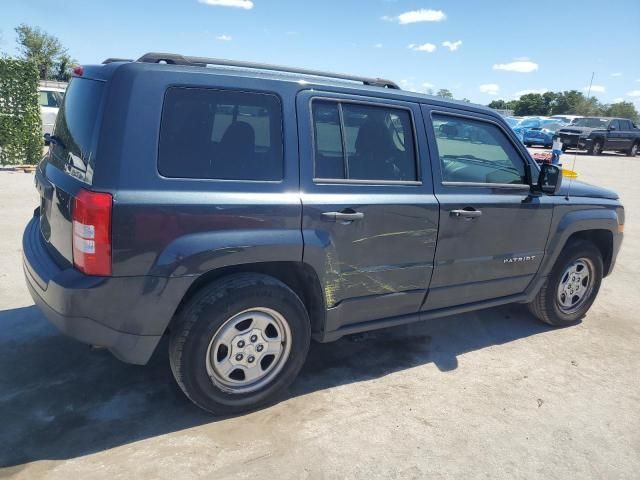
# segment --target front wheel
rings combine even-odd
[[[567,245],[560,255],[549,276],[535,298],[528,306],[533,315],[542,321],[554,326],[564,326],[574,324],[584,316],[594,302],[600,287],[603,275],[603,263],[601,253],[592,243],[585,241],[578,241]]]
[[[589,150],[589,154],[596,156],[601,155],[602,151],[602,144],[600,140],[595,140],[597,141],[594,141],[590,149]]]
[[[627,155],[633,157],[637,155],[638,151],[638,142],[634,143],[627,153]]]
[[[294,380],[305,360],[310,342],[310,321],[304,305],[298,296],[286,285],[273,277],[257,274],[237,274],[226,277],[203,288],[181,309],[171,333],[170,344],[170,363],[177,383],[190,400],[203,409],[218,415],[240,413],[269,403]]]

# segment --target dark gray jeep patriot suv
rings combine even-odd
[[[217,414],[235,413],[269,403],[292,382],[304,362],[311,337],[324,343],[349,334],[514,302],[527,304],[537,318],[552,325],[567,326],[581,319],[593,303],[602,281],[612,270],[622,239],[625,213],[616,193],[575,181],[564,181],[556,165],[537,166],[504,120],[491,109],[400,90],[390,81],[275,66],[165,54],[148,54],[136,61],[117,60],[76,69],[58,116],[49,149],[34,175],[41,202],[23,235],[25,278],[35,303],[58,329],[82,342],[103,346],[125,362],[146,364],[164,334],[169,335],[170,363],[178,385],[195,404]],[[473,135],[442,136],[448,125]]]

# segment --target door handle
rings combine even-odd
[[[348,211],[336,212],[323,212],[322,215],[324,219],[331,221],[350,221],[359,220],[364,218],[364,213],[360,212],[356,212],[349,209]]]
[[[450,215],[454,217],[475,218],[479,217],[483,214],[481,210],[471,209],[460,209],[458,210],[454,210],[450,211]]]

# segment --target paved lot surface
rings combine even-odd
[[[604,282],[599,298],[582,325],[556,330],[538,323],[520,306],[504,307],[343,339],[334,344],[313,345],[307,366],[284,400],[273,407],[235,418],[214,419],[195,408],[183,397],[171,378],[165,347],[159,349],[148,367],[121,364],[104,351],[95,351],[58,334],[34,308],[23,282],[20,257],[22,229],[37,202],[31,174],[0,172],[0,467],[0,476],[22,479],[115,478],[317,478],[637,478],[640,467],[640,314],[640,157],[609,156],[596,158],[578,155],[576,168],[583,180],[614,188],[620,193],[627,208],[626,237],[615,273]],[[565,165],[571,166],[573,155],[565,155]]]

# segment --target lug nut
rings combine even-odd
[[[239,349],[240,348],[243,348],[245,346],[245,342],[242,340],[240,340],[237,345]]]
[[[264,347],[264,346],[260,344],[259,346],[258,344],[256,348],[257,352],[259,352],[263,351]]]
[[[249,356],[247,360],[249,363],[253,363],[254,359],[255,360],[254,356]]]
[[[256,335],[252,335],[250,338],[251,343],[252,342],[256,342],[257,341],[257,337]]]
[[[241,361],[243,359],[243,355],[241,354],[237,354],[235,357],[235,358],[237,361]]]

